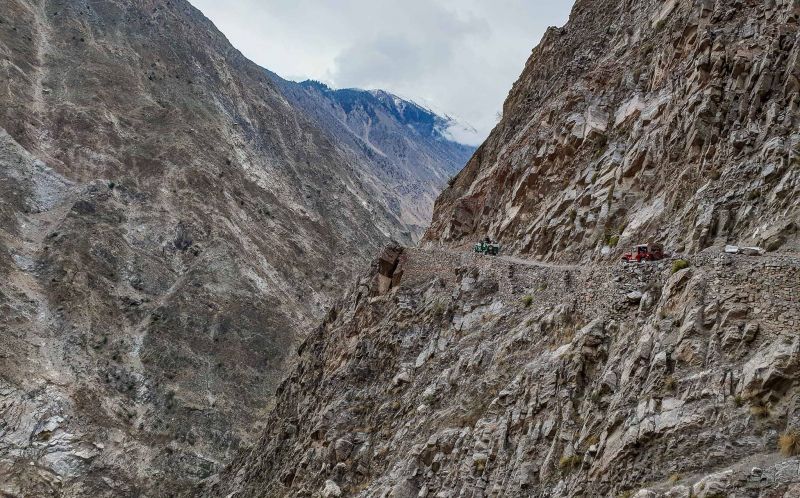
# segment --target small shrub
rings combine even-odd
[[[770,416],[769,408],[765,405],[761,403],[755,403],[750,408],[750,412],[752,416],[759,418],[766,418]]]
[[[584,446],[588,449],[590,447],[599,443],[600,439],[596,434],[593,434],[588,436],[584,442]]]
[[[677,387],[677,383],[676,379],[672,376],[667,376],[664,382],[664,386],[667,391],[673,392],[675,391]]]
[[[582,457],[576,454],[571,456],[562,456],[559,462],[559,468],[563,471],[568,471],[578,467],[582,461]]]
[[[446,309],[445,303],[441,300],[439,300],[434,304],[433,309],[433,314],[435,318],[439,319],[443,317],[445,313]]]
[[[529,327],[533,326],[535,322],[533,319],[528,319],[525,323],[526,326]]]
[[[448,181],[448,186],[453,186],[457,178],[457,176],[452,176]]]
[[[737,407],[742,407],[744,402],[742,396],[737,394],[737,395],[734,396],[734,402]]]
[[[521,300],[522,304],[527,308],[531,306],[533,302],[533,296],[529,295],[525,295]]]
[[[785,456],[791,457],[792,456],[800,455],[800,431],[793,430],[783,434],[779,437],[778,446],[781,453]]]
[[[627,491],[620,492],[617,496],[617,498],[631,498],[632,494],[633,496],[633,491],[631,490],[625,490]]]
[[[675,473],[670,476],[668,480],[670,484],[675,484],[679,482],[682,478],[682,477],[679,473]]]
[[[608,238],[607,244],[609,247],[614,248],[618,245],[620,239],[620,235],[614,235]]]
[[[679,271],[680,271],[689,267],[689,262],[686,260],[682,259],[678,259],[678,260],[673,261],[671,271],[673,275]]]

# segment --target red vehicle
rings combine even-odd
[[[630,262],[655,261],[663,259],[665,256],[663,251],[663,247],[661,244],[652,243],[636,246],[633,252],[625,253],[622,257],[623,261]]]

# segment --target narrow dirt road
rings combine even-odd
[[[526,259],[513,256],[502,256],[496,256],[497,259],[514,264],[560,269],[568,270],[575,269],[579,269],[581,265],[567,265],[545,262],[537,260]],[[491,255],[486,257],[492,257]]]
[[[454,247],[447,247],[430,245],[426,247],[417,247],[416,250],[423,251],[432,251],[446,254],[463,260],[477,258],[485,258],[490,261],[501,261],[516,265],[521,265],[531,267],[540,267],[567,270],[576,270],[582,268],[584,265],[571,265],[548,262],[537,260],[502,254],[497,256],[482,255],[474,252],[472,246],[465,245]]]

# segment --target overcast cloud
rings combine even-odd
[[[473,125],[478,133],[458,132],[456,138],[475,145],[484,139],[494,125],[508,91],[522,70],[531,50],[539,41],[547,26],[565,24],[572,4],[569,0],[278,0],[191,0],[248,58],[288,79],[297,80],[316,79],[338,88],[352,87],[387,90]]]

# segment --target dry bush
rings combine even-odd
[[[559,468],[564,471],[569,471],[580,466],[582,461],[582,457],[576,454],[571,456],[562,456],[559,462]]]
[[[783,434],[779,437],[778,446],[781,453],[785,456],[795,456],[800,454],[800,431],[793,430]]]
[[[750,406],[750,414],[758,418],[766,418],[770,416],[770,412],[768,407],[761,403],[757,403]]]

